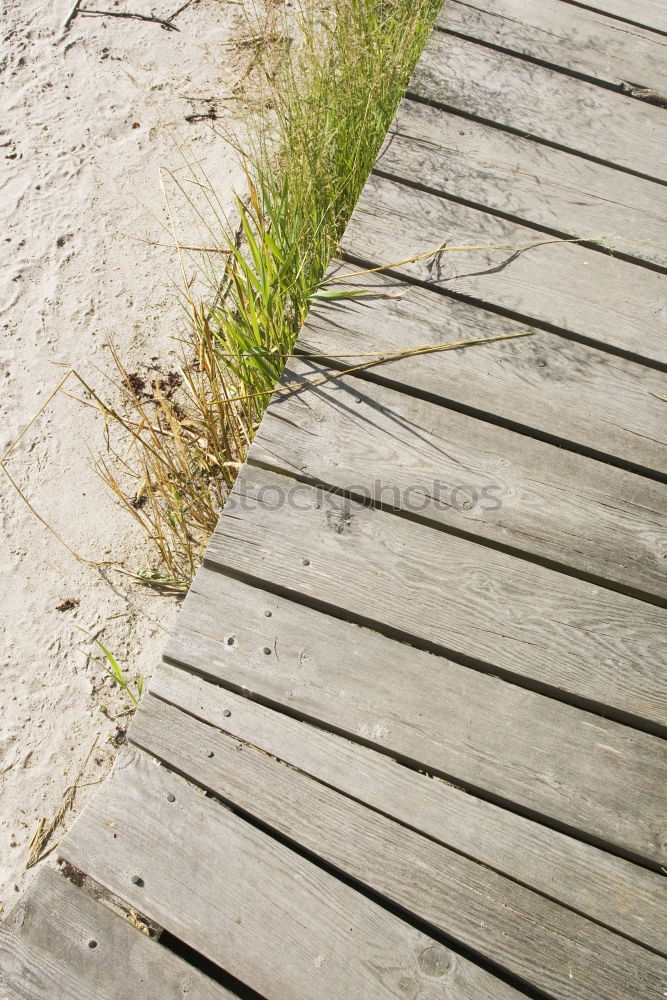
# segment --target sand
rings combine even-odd
[[[164,237],[157,221],[166,219],[158,172],[181,165],[176,146],[182,141],[203,162],[224,205],[231,205],[231,191],[241,178],[231,150],[212,133],[210,120],[185,121],[189,117],[230,109],[253,52],[229,42],[245,32],[244,7],[228,0],[196,0],[176,17],[177,32],[137,19],[77,16],[66,33],[62,30],[74,0],[7,0],[3,42],[1,232],[0,456],[49,396],[69,365],[99,386],[112,368],[107,344],[114,342],[124,360],[166,372],[178,364],[175,344],[183,318],[171,279],[179,280],[174,254],[131,237]],[[2,547],[0,561],[0,907],[8,908],[25,882],[28,847],[42,819],[47,824],[57,815],[71,785],[79,784],[74,804],[49,842],[52,847],[106,773],[128,721],[126,695],[106,683],[102,665],[87,658],[96,648],[76,626],[91,632],[114,652],[129,679],[151,675],[177,610],[176,600],[137,587],[113,565],[102,571],[77,560],[29,511],[16,492],[0,473]],[[132,571],[152,566],[152,554],[139,530],[113,499],[94,471],[94,456],[103,449],[102,421],[98,413],[59,393],[39,417],[8,459],[9,471],[37,509],[79,555],[92,560],[111,560]],[[179,7],[179,0],[99,0],[81,6],[167,17]]]

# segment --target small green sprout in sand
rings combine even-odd
[[[136,694],[132,690],[115,656],[96,638],[90,632],[78,626],[77,628],[91,639],[100,649],[105,657],[106,663],[89,653],[87,655],[88,659],[102,666],[105,672],[127,695],[135,707],[137,707],[143,690],[144,679],[141,675],[136,682]],[[101,706],[100,711],[106,712],[106,706]]]

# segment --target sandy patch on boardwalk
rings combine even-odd
[[[179,166],[175,143],[188,139],[192,154],[203,159],[219,194],[229,204],[232,187],[241,180],[230,151],[212,135],[208,122],[184,119],[226,107],[253,54],[246,48],[235,49],[228,43],[244,32],[243,7],[228,0],[196,0],[176,18],[177,32],[152,23],[109,17],[77,17],[65,36],[62,29],[74,0],[9,0],[4,19],[0,204],[3,216],[0,326],[0,455],[52,391],[62,372],[52,362],[71,364],[99,385],[103,382],[95,367],[111,371],[107,345],[112,340],[130,364],[147,362],[165,373],[176,363],[173,340],[182,317],[169,276],[177,277],[176,261],[165,252],[129,238],[159,232],[151,215],[165,219],[158,168]],[[115,654],[130,677],[152,673],[176,610],[176,601],[137,589],[115,570],[101,573],[76,561],[27,509],[1,476],[0,523],[2,534],[0,577],[0,906],[11,904],[24,880],[28,846],[41,818],[48,821],[57,813],[69,785],[82,782],[74,807],[78,810],[108,769],[113,750],[108,738],[127,724],[125,697],[105,684],[102,668],[86,660],[93,648],[75,626],[94,632]],[[78,552],[92,559],[119,559],[131,570],[150,566],[151,555],[130,519],[113,502],[93,470],[91,457],[101,446],[101,419],[62,395],[52,402],[12,455],[8,468],[37,508]],[[184,0],[106,0],[81,6],[169,17]],[[109,719],[98,711],[107,704]]]

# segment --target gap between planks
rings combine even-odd
[[[248,463],[293,477],[314,487],[369,501],[402,516],[437,527],[663,606],[667,605],[664,562],[667,557],[667,523],[663,488],[651,480],[620,470],[480,420],[370,382],[337,376],[325,365],[299,358],[290,362],[283,376],[284,386],[303,386],[277,397],[270,406],[248,454]],[[328,380],[319,385],[310,384],[324,375]]]
[[[452,342],[529,334],[465,348],[392,358],[390,362],[355,372],[353,381],[370,382],[552,444],[657,481],[667,481],[667,443],[665,432],[664,376],[651,369],[414,284],[383,274],[365,274],[362,268],[335,260],[329,272],[334,288],[365,292],[345,301],[314,303],[294,349],[302,358],[329,359],[332,375],[378,352],[400,352]]]
[[[449,110],[455,110],[501,128],[507,128],[534,139],[651,180],[663,185],[667,183],[667,172],[662,151],[667,143],[667,119],[663,109],[563,74],[465,39],[435,31],[427,42],[408,87],[408,94]]]
[[[667,269],[667,245],[664,234],[667,223],[667,195],[652,183],[566,152],[541,146],[530,140],[410,99],[402,100],[374,167],[374,172],[431,194],[435,194],[559,238],[581,238],[588,249],[663,272]],[[604,243],[590,242],[596,237],[604,237]]]
[[[625,0],[589,0],[585,3],[578,0],[558,0],[574,7],[594,10],[609,17],[665,35],[667,31],[667,14],[662,0],[632,0],[632,4]]]
[[[627,85],[667,95],[667,40],[645,29],[621,24],[593,11],[564,6],[559,0],[476,0],[472,3],[447,0],[436,20],[436,29],[462,35],[468,39],[499,48],[555,70],[628,93]]]
[[[505,676],[519,683],[645,729],[664,733],[665,679],[660,665],[667,657],[664,610],[589,583],[365,505],[298,484],[299,516],[295,522],[288,492],[296,487],[293,479],[247,466],[241,473],[205,555],[205,564],[231,575],[262,581],[301,602],[340,609],[338,614],[411,644],[462,660],[466,665]]]
[[[179,1000],[187,995],[190,1000],[236,1000],[236,994],[216,983],[115,913],[51,869],[43,866],[0,927],[0,994],[7,1000],[97,1000]]]
[[[366,183],[341,242],[342,254],[354,261],[367,261],[397,277],[415,280],[427,287],[462,297],[479,306],[499,309],[522,322],[546,324],[564,336],[581,340],[600,350],[617,351],[640,363],[664,368],[667,364],[667,330],[663,313],[664,275],[571,243],[559,241],[490,214],[373,174]],[[452,247],[480,247],[461,252]]]
[[[404,992],[428,1000],[478,1000],[479,996],[518,1000],[522,994],[501,979],[399,917],[252,824],[137,750],[128,750],[118,758],[113,772],[59,845],[59,854],[225,971],[269,1000],[303,1000],[304,996],[343,1000],[358,996],[372,1000],[388,1000]],[[139,881],[133,884],[130,874],[139,873]]]
[[[198,723],[190,715],[154,703],[141,718],[139,740],[179,771],[274,832],[307,851],[309,856],[351,877],[358,883],[514,976],[558,1000],[658,996],[667,975],[667,961],[536,894],[439,845],[290,768],[286,768],[267,755]],[[215,752],[212,759],[202,751],[202,744]]]

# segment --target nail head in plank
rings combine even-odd
[[[35,880],[24,892],[0,928],[0,994],[14,1000],[126,1000],[180,1000],[187,994],[188,1000],[234,1000],[235,995],[215,982],[131,925],[128,920],[113,912],[51,869],[41,868]]]
[[[468,948],[557,1000],[598,1000],[612,998],[644,1000],[648,996],[658,997],[667,979],[667,961],[480,865],[420,835],[265,755],[256,748],[217,734],[215,765],[199,754],[203,732],[211,728],[176,709],[154,703],[141,721],[143,738],[168,764],[283,836]]]
[[[372,174],[364,189],[341,242],[343,253],[354,260],[389,269],[396,275],[405,275],[440,290],[473,299],[479,305],[499,308],[591,342],[595,347],[616,349],[648,362],[667,364],[667,343],[664,301],[664,275],[571,243],[560,242],[512,222]],[[435,250],[447,241],[451,247],[506,247],[510,249],[450,250],[436,255]],[[429,257],[413,261],[416,255],[430,253]]]
[[[334,1000],[395,998],[401,992],[428,1000],[475,1000],[485,995],[511,1000],[520,1000],[518,992],[403,921],[239,817],[136,750],[126,754],[58,847],[62,856],[268,1000],[301,1000],[305,997],[325,997]],[[134,887],[126,875],[140,866],[144,885]],[[177,789],[175,806],[166,804],[167,791]],[[438,975],[433,976],[433,959],[437,957]],[[115,823],[117,838],[111,834],[110,823]]]
[[[663,151],[667,143],[667,118],[663,109],[527,61],[504,52],[499,52],[465,39],[435,31],[427,42],[408,87],[408,93],[428,102],[475,117],[598,160],[661,181],[667,180],[667,172]]]

